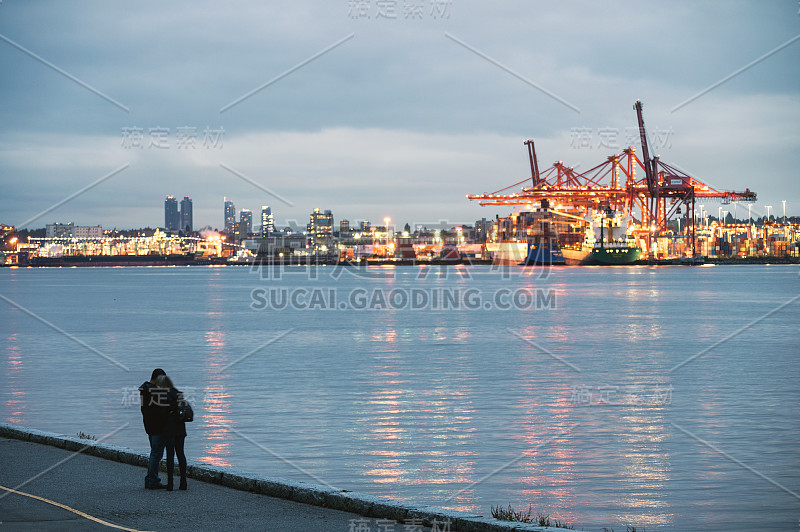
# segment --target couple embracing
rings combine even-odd
[[[180,475],[179,489],[187,490],[186,471],[187,465],[184,449],[184,442],[186,435],[185,422],[178,418],[179,402],[183,400],[181,392],[175,388],[172,381],[161,368],[156,368],[153,372],[150,380],[143,383],[139,388],[141,399],[141,408],[145,429],[148,434],[151,448],[145,484],[145,489],[160,489],[173,490],[174,458],[177,453]],[[158,475],[160,463],[166,447],[167,454],[167,485],[162,484]]]

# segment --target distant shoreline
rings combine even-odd
[[[103,268],[124,267],[139,267],[226,266],[285,266],[290,267],[325,266],[354,268],[372,266],[421,266],[492,265],[492,260],[476,259],[424,261],[404,260],[367,260],[359,262],[311,261],[273,261],[251,262],[203,261],[167,261],[93,260],[86,258],[88,260],[69,260],[35,264],[2,264],[0,267],[13,268],[54,268],[99,267]],[[705,264],[722,265],[767,265],[800,264],[800,257],[787,257],[766,256],[762,257],[749,257],[733,258],[705,257]],[[703,264],[682,264],[678,261],[669,262],[662,260],[654,261],[641,260],[623,266],[654,266],[699,265]],[[592,266],[597,267],[616,266],[612,265],[590,264],[592,265],[573,265],[568,267]],[[514,267],[527,267],[525,266],[510,266]]]
[[[706,258],[706,264],[722,264],[726,265],[731,264],[800,264],[800,257],[779,257],[773,256],[771,257],[754,257],[732,258]]]

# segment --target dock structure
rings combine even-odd
[[[558,210],[587,217],[591,212],[610,210],[631,218],[630,232],[638,237],[651,258],[657,253],[656,241],[671,234],[670,220],[683,218],[683,227],[691,246],[686,251],[687,256],[693,256],[697,251],[695,247],[696,204],[698,200],[719,201],[724,205],[741,202],[749,203],[756,202],[757,194],[749,189],[742,191],[719,190],[713,187],[650,154],[644,122],[642,104],[639,100],[633,105],[636,111],[641,143],[641,157],[636,154],[636,148],[630,146],[619,153],[608,156],[605,161],[583,172],[579,172],[559,161],[540,173],[534,141],[525,140],[531,168],[531,176],[491,193],[467,195],[468,199],[476,201],[483,206],[505,206],[532,209],[546,202]]]

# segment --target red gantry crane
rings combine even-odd
[[[724,205],[733,201],[756,202],[756,193],[747,189],[743,192],[717,190],[655,157],[650,157],[641,103],[638,99],[635,104],[641,141],[642,159],[636,156],[635,148],[629,147],[620,154],[611,155],[602,163],[584,172],[578,172],[559,161],[540,174],[533,140],[526,140],[531,168],[531,177],[491,193],[466,196],[484,206],[513,206],[532,208],[546,198],[551,205],[575,208],[585,213],[590,209],[596,210],[609,208],[637,220],[642,230],[655,238],[666,235],[669,220],[676,214],[681,214],[680,205],[686,206],[686,231],[691,240],[694,254],[694,212],[696,198],[720,199]],[[643,170],[644,178],[637,179],[637,167]],[[522,185],[519,192],[506,192]],[[530,178],[531,186],[523,186]]]

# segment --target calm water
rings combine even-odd
[[[373,268],[365,275],[330,268],[262,275],[245,268],[0,269],[0,331],[4,339],[0,380],[0,420],[70,435],[83,431],[128,447],[147,449],[134,389],[161,365],[194,402],[197,420],[188,427],[187,455],[210,463],[462,510],[487,512],[491,504],[533,508],[588,530],[634,526],[652,530],[703,529],[797,530],[800,519],[800,371],[798,339],[800,299],[774,310],[800,294],[798,266],[554,268],[547,277],[537,269],[515,269],[508,275],[487,268]],[[296,297],[282,308],[282,295]]]

